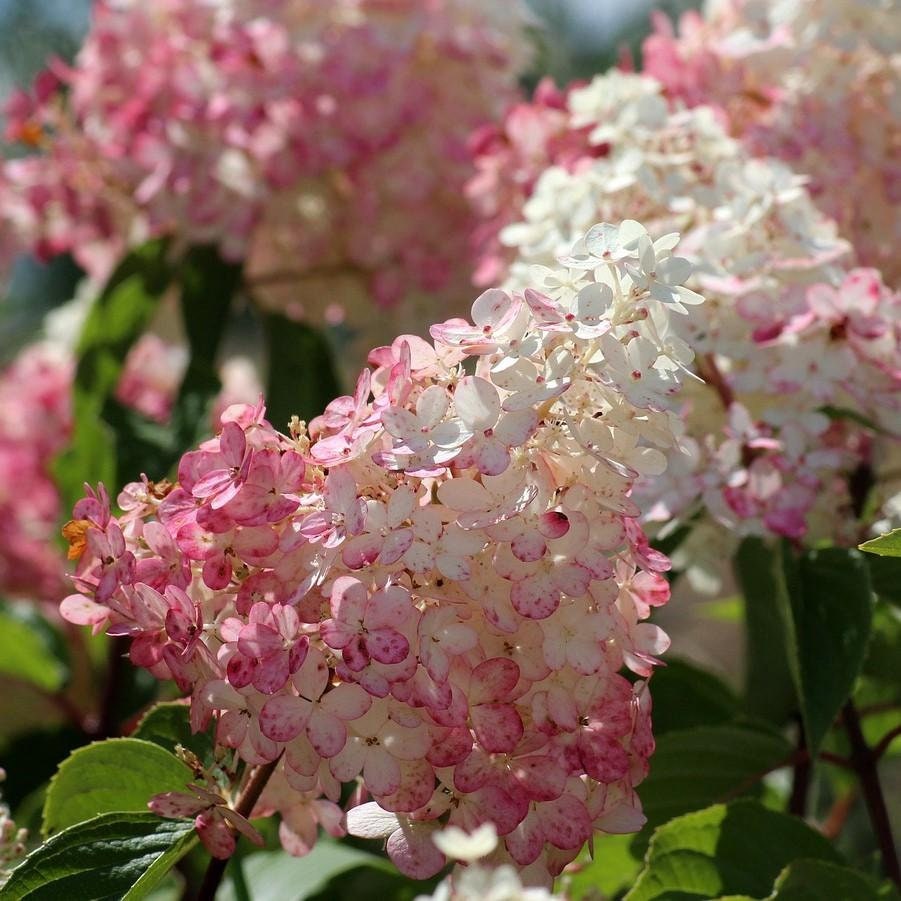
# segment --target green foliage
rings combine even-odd
[[[60,901],[65,898],[80,901],[136,901],[147,896],[171,868],[197,842],[192,823],[181,820],[164,820],[150,813],[108,813],[63,830],[34,851],[13,872],[9,881],[0,893],[4,901]]]
[[[243,877],[251,888],[253,901],[299,901],[319,897],[333,901],[356,901],[360,898],[384,897],[399,901],[407,897],[411,898],[422,891],[422,883],[414,883],[400,876],[387,860],[323,836],[308,856],[301,858],[292,857],[282,850],[251,853],[242,859]],[[241,901],[232,879],[219,894],[220,901]],[[356,875],[351,886],[341,878],[343,874]]]
[[[739,700],[731,689],[721,680],[712,674],[678,658],[667,658],[666,665],[655,672],[651,682],[654,709],[653,722],[655,735],[659,737],[672,730],[726,723],[739,715]]]
[[[865,542],[859,546],[860,550],[881,556],[897,557],[901,557],[901,529],[895,529],[874,539]]]
[[[335,369],[332,351],[321,333],[307,325],[272,313],[264,318],[269,360],[266,394],[267,417],[277,429],[284,430],[293,414],[307,421],[323,412],[327,404],[342,393]]]
[[[867,564],[858,551],[830,548],[809,551],[796,558],[786,544],[772,550],[759,539],[746,539],[736,557],[736,570],[746,598],[747,650],[746,706],[750,713],[782,724],[790,712],[797,709],[803,719],[807,743],[813,752],[819,747],[843,703],[847,700],[863,664],[871,628],[873,601]]]
[[[174,402],[169,422],[165,424],[155,423],[110,397],[104,407],[104,417],[113,426],[118,438],[118,469],[121,481],[133,479],[143,471],[158,480],[169,472],[184,451],[204,438],[210,430],[211,405],[221,386],[217,371],[217,355],[228,324],[231,305],[240,283],[241,266],[221,259],[215,247],[201,246],[190,249],[173,274],[180,288],[182,317],[189,348],[189,363]]]
[[[61,764],[49,787],[45,804],[43,830],[45,835],[50,835],[102,814],[114,812],[144,812],[151,797],[162,792],[183,790],[192,778],[191,770],[173,755],[152,742],[130,738],[117,738],[91,744],[75,751]]]
[[[877,596],[901,608],[901,557],[884,556],[868,553],[865,558],[869,571],[872,589]]]
[[[794,641],[787,649],[800,702],[808,747],[816,752],[842,706],[848,698],[864,661],[873,615],[873,602],[866,565],[859,552],[837,548],[805,552],[796,565],[786,557],[786,565],[792,572],[790,578]]]
[[[211,760],[213,755],[213,746],[212,727],[200,733],[192,733],[190,723],[190,706],[177,702],[163,702],[155,705],[142,718],[132,734],[132,738],[149,741],[171,752],[179,745],[191,750],[204,762]]]
[[[45,692],[56,692],[62,688],[68,675],[68,668],[60,658],[65,650],[49,624],[33,609],[22,608],[0,605],[0,673],[28,682]]]
[[[73,434],[69,447],[55,462],[55,474],[65,509],[69,509],[83,493],[83,483],[103,481],[110,485],[118,484],[117,447],[115,432],[103,418],[104,409],[115,390],[129,349],[147,327],[171,278],[171,268],[167,261],[167,243],[162,240],[153,240],[131,252],[119,265],[93,306],[84,325],[77,350],[78,362],[73,390]]]
[[[728,805],[717,805],[675,819],[658,829],[651,840],[644,869],[633,888],[626,896],[627,901],[654,901],[658,899],[712,899],[727,895],[745,895],[755,898],[766,898],[783,868],[797,858],[807,858],[835,863],[840,859],[827,840],[799,819],[764,808],[758,802],[743,800]]]
[[[775,884],[773,893],[768,897],[768,901],[822,901],[827,898],[831,901],[877,901],[881,898],[890,897],[873,882],[858,871],[823,860],[800,859],[792,862],[780,875]]]
[[[643,849],[652,830],[676,816],[745,794],[760,794],[762,776],[785,763],[792,749],[781,735],[737,725],[699,727],[666,733],[659,738],[648,778],[640,786],[640,796],[648,822],[644,830],[635,837],[633,850]]]
[[[787,655],[780,650],[788,645],[788,631],[791,626],[790,605],[782,572],[772,548],[759,538],[747,538],[742,542],[734,561],[736,575],[745,599],[745,636],[746,646],[745,707],[748,714],[782,724],[797,704]]]
[[[577,862],[577,871],[569,876],[569,867],[566,875],[560,878],[557,891],[572,901],[594,901],[600,892],[603,897],[613,897],[634,883],[641,866],[640,859],[631,852],[632,835],[601,835],[595,840],[593,859],[584,848]]]

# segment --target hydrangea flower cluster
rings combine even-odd
[[[69,250],[92,276],[103,279],[126,247],[150,235],[173,234],[182,244],[217,244],[226,257],[249,260],[249,271],[262,282],[289,281],[294,300],[305,279],[326,273],[362,282],[375,302],[390,306],[411,290],[437,291],[465,278],[459,270],[471,222],[462,187],[470,169],[465,144],[470,130],[490,120],[514,95],[522,19],[517,9],[494,15],[472,0],[333,0],[231,0],[225,3],[167,0],[149,5],[139,0],[95,3],[92,27],[72,69],[59,65],[39,76],[31,93],[17,93],[9,104],[7,138],[41,152],[4,164],[1,214],[20,231],[26,247],[46,256]],[[316,290],[300,302],[315,304]]]
[[[704,18],[692,10],[682,15],[678,36],[664,14],[654,16],[655,33],[644,42],[644,70],[664,84],[668,98],[691,105],[702,104],[716,106],[727,118],[730,130],[756,155],[781,157],[797,172],[810,176],[809,191],[822,210],[837,221],[844,236],[851,240],[860,263],[882,269],[889,284],[897,288],[900,271],[896,250],[901,233],[896,212],[901,196],[899,81],[901,55],[898,51],[897,7],[889,0],[782,0],[776,3],[759,0],[727,0],[714,4]]]
[[[860,540],[854,473],[878,471],[901,431],[900,297],[884,285],[876,270],[842,266],[849,245],[837,238],[835,225],[816,209],[801,179],[776,160],[753,159],[724,130],[715,110],[705,106],[672,112],[658,82],[646,76],[613,72],[569,93],[570,128],[606,152],[575,166],[551,164],[539,177],[516,222],[503,228],[498,239],[518,254],[507,274],[510,286],[529,284],[597,217],[614,218],[635,210],[654,237],[676,229],[683,233],[682,251],[697,266],[693,282],[709,301],[678,322],[671,342],[686,342],[699,354],[693,371],[704,380],[688,380],[682,396],[689,454],[676,458],[666,475],[639,489],[640,501],[649,521],[691,516],[702,505],[737,536],[769,532],[794,538],[822,536],[853,544]],[[641,266],[644,278],[665,290],[669,274]],[[595,239],[587,247],[595,252],[604,245]],[[488,243],[485,255],[495,260],[494,246]],[[851,411],[852,416],[834,416],[837,410]],[[883,432],[860,423],[861,416]]]
[[[124,487],[114,516],[105,490],[88,491],[66,529],[78,560],[74,592],[60,608],[68,620],[131,638],[131,660],[190,694],[195,729],[215,718],[217,742],[247,764],[275,766],[254,813],[281,815],[280,839],[291,854],[309,852],[319,824],[335,835],[347,828],[338,802],[341,784],[357,780],[394,823],[386,847],[401,871],[417,878],[435,874],[446,860],[430,837],[446,823],[468,830],[491,821],[503,839],[502,854],[544,882],[571,860],[594,831],[634,831],[644,822],[636,788],[653,749],[647,679],[669,639],[645,618],[668,598],[667,559],[648,545],[631,494],[639,474],[661,473],[681,423],[667,408],[691,352],[671,341],[670,318],[702,298],[681,285],[692,267],[673,255],[677,234],[652,239],[637,221],[597,225],[560,268],[520,294],[491,288],[472,304],[472,322],[456,318],[432,327],[433,344],[409,334],[373,351],[352,396],[338,398],[307,428],[296,419],[287,436],[265,421],[262,403],[226,409],[219,434],[181,458],[177,484],[137,483]],[[228,803],[199,796],[153,802],[169,815],[206,814],[199,826],[214,853],[228,853],[217,837]]]
[[[74,367],[68,355],[49,344],[35,344],[23,351],[0,375],[0,529],[4,537],[0,550],[0,591],[7,596],[24,596],[58,601],[65,593],[62,562],[53,542],[60,511],[59,497],[50,472],[51,461],[64,447],[71,431],[71,411],[70,392]]]
[[[73,321],[81,318],[84,297],[50,316],[61,320],[48,322],[46,340],[27,346],[0,374],[0,529],[5,537],[0,548],[0,595],[58,602],[66,593],[63,562],[54,538],[61,517],[60,500],[52,472],[53,459],[67,447],[72,433],[71,397],[75,366],[72,350],[59,333],[71,340]],[[184,349],[148,332],[137,341],[126,359],[116,395],[122,404],[159,423],[167,422],[187,361]],[[219,412],[229,404],[257,396],[260,389],[237,360],[226,361],[221,370],[223,387],[215,406]]]

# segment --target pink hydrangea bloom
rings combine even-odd
[[[900,236],[897,206],[901,197],[901,168],[899,164],[897,9],[879,0],[851,4],[838,0],[799,0],[774,5],[747,0],[726,0],[715,4],[704,18],[694,11],[682,15],[678,34],[663,13],[654,16],[654,33],[644,42],[643,55],[645,71],[663,83],[668,97],[676,103],[713,105],[721,111],[731,131],[753,154],[775,156],[789,163],[796,172],[810,176],[810,194],[825,213],[836,220],[862,264],[881,268],[889,285],[895,287],[900,273],[896,250]]]
[[[355,780],[394,821],[387,850],[402,871],[417,878],[435,874],[446,860],[427,839],[444,822],[469,830],[491,821],[511,858],[551,879],[595,832],[638,828],[642,821],[636,788],[647,773],[653,746],[647,681],[669,639],[643,619],[667,598],[666,558],[650,549],[631,498],[641,449],[666,454],[678,441],[679,420],[668,408],[682,373],[659,337],[672,311],[701,299],[678,282],[691,271],[673,252],[676,236],[654,242],[637,222],[597,228],[618,252],[605,258],[591,239],[578,242],[570,269],[553,271],[568,287],[528,295],[489,290],[473,306],[473,324],[455,318],[432,327],[433,345],[407,335],[375,352],[352,397],[338,398],[319,419],[281,435],[266,421],[260,405],[226,409],[220,433],[181,459],[179,484],[115,517],[102,492],[92,493],[73,512],[84,534],[72,593],[60,608],[69,621],[135,637],[141,663],[191,695],[195,729],[215,718],[217,741],[249,764],[277,764],[257,812],[282,814],[281,842],[294,855],[310,851],[318,822],[334,835],[344,832],[339,783]],[[606,298],[587,324],[567,318],[585,292]],[[622,361],[635,357],[641,368],[623,372]],[[147,565],[165,555],[166,566]]]
[[[515,75],[523,57],[522,13],[516,8],[497,15],[472,0],[333,0],[248,0],[224,5],[181,0],[109,2],[95,3],[91,28],[74,65],[42,73],[30,94],[16,93],[9,105],[8,136],[41,152],[4,165],[2,210],[29,248],[44,256],[69,250],[94,277],[103,278],[127,247],[149,235],[172,234],[183,244],[216,244],[227,258],[245,260],[257,300],[319,319],[326,293],[330,305],[362,296],[386,308],[412,293],[462,288],[471,215],[461,189],[471,169],[465,143],[470,131],[490,121],[516,94]]]

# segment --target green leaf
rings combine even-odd
[[[21,680],[26,681],[47,692],[53,693],[59,691],[64,684],[68,673],[67,668],[56,655],[48,636],[41,626],[48,626],[36,613],[21,615],[13,608],[0,608],[0,672]]]
[[[107,813],[67,829],[54,836],[30,854],[13,872],[7,884],[0,892],[3,901],[117,901],[136,901],[147,896],[171,868],[196,842],[193,823],[182,820],[166,820],[149,813]]]
[[[747,538],[741,544],[734,560],[736,575],[744,596],[746,653],[744,703],[747,714],[780,724],[784,723],[790,713],[797,705],[788,655],[785,650],[788,646],[790,632],[793,628],[790,605],[778,552],[758,538]]]
[[[683,660],[667,658],[665,666],[655,671],[651,685],[654,704],[654,732],[657,737],[674,730],[683,730],[691,727],[722,724],[734,719],[739,714],[739,701],[734,692],[721,680],[712,674]]]
[[[808,747],[815,753],[849,695],[864,662],[873,617],[873,598],[866,564],[859,552],[837,548],[809,551],[801,557],[798,566],[799,583],[791,598],[797,659],[795,674]]]
[[[360,870],[371,875],[374,868],[396,877],[396,870],[385,859],[324,837],[319,839],[312,852],[304,858],[292,857],[282,850],[252,853],[242,858],[242,867],[245,879],[252,888],[254,901],[299,901],[312,897],[325,888],[335,876],[350,870]],[[234,886],[229,880],[218,895],[219,901],[239,901]],[[326,896],[336,901],[342,896],[336,894]],[[364,897],[378,897],[368,892]],[[393,899],[394,895],[384,895]]]
[[[657,899],[712,899],[727,895],[746,895],[756,898],[767,897],[781,869],[797,858],[810,858],[838,863],[839,857],[826,839],[799,819],[767,809],[756,802],[744,800],[727,805],[718,805],[674,819],[658,829],[652,837],[644,868],[634,887],[626,896],[626,901],[653,901]]]
[[[293,414],[307,421],[323,412],[329,402],[343,393],[335,369],[333,355],[326,339],[320,332],[303,323],[275,314],[264,317],[269,363],[266,395],[267,405],[267,418],[279,429],[285,429]]]
[[[882,896],[877,885],[859,871],[827,861],[802,859],[793,861],[778,877],[772,894],[768,897],[767,901],[822,901],[827,898],[831,901],[878,901]]]
[[[896,529],[859,545],[859,549],[863,551],[881,556],[897,557],[901,557],[901,529]]]
[[[668,732],[658,738],[650,773],[638,790],[648,822],[644,830],[633,839],[633,852],[646,844],[651,830],[678,815],[745,794],[760,793],[763,776],[786,762],[792,750],[787,741],[778,734],[735,725],[720,725]]]
[[[901,692],[901,609],[880,602],[875,609],[870,639],[863,668],[864,674],[893,688],[896,692]]]
[[[594,842],[594,859],[590,857],[585,849],[575,863],[567,868],[567,874],[560,878],[556,891],[571,901],[592,901],[597,898],[599,893],[604,897],[613,897],[634,883],[641,866],[640,860],[630,852],[631,835],[596,835]]]
[[[192,733],[190,723],[190,706],[177,702],[160,702],[150,709],[139,722],[131,737],[151,742],[169,751],[174,751],[176,745],[180,745],[194,752],[201,760],[206,762],[213,757],[213,742],[210,728],[206,732]]]
[[[870,553],[864,558],[868,566],[872,588],[876,595],[889,602],[901,608],[901,557],[880,556]]]
[[[63,509],[69,509],[82,494],[84,482],[118,484],[115,434],[102,417],[107,401],[115,392],[127,353],[137,338],[145,331],[170,280],[171,271],[167,261],[167,243],[163,240],[153,240],[134,250],[122,261],[95,302],[84,324],[77,349],[78,362],[73,389],[73,412],[74,432],[68,449],[55,461],[54,471],[63,499]]]
[[[180,302],[183,322],[189,346],[189,361],[167,424],[156,423],[112,398],[108,399],[103,412],[104,417],[114,428],[119,439],[119,472],[124,479],[141,472],[147,472],[157,479],[165,476],[175,464],[185,448],[199,443],[211,430],[211,406],[221,387],[217,371],[217,355],[228,324],[231,305],[240,283],[241,264],[223,261],[214,247],[200,246],[189,249],[175,274],[181,290]]]
[[[64,761],[51,781],[44,809],[44,833],[49,835],[101,814],[112,812],[146,811],[149,799],[158,793],[183,790],[192,779],[192,771],[173,755],[152,742],[130,738],[117,738],[91,744],[77,750]]]

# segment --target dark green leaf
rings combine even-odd
[[[802,859],[793,861],[780,875],[767,901],[836,901],[878,901],[882,897],[877,884],[856,870],[827,861]]]
[[[133,901],[144,898],[196,841],[192,823],[181,820],[166,820],[149,813],[109,813],[71,827],[54,836],[34,851],[14,871],[0,895],[4,901]]]
[[[678,815],[745,794],[759,794],[763,775],[784,764],[791,753],[791,747],[780,735],[743,726],[723,725],[668,732],[658,739],[650,774],[638,789],[648,824],[633,840],[633,852],[643,849],[653,829]]]
[[[758,538],[747,538],[742,542],[734,561],[736,575],[745,599],[746,643],[745,708],[750,715],[782,724],[797,704],[787,651],[790,632],[793,627],[790,605],[777,551]]]
[[[896,529],[859,545],[860,550],[881,556],[897,557],[901,557],[901,529]]]
[[[293,414],[307,421],[323,412],[326,405],[342,393],[335,368],[333,355],[326,339],[320,332],[302,323],[275,314],[266,316],[264,321],[268,350],[269,365],[266,394],[267,406],[267,417],[277,429],[284,430]]]
[[[117,480],[115,433],[101,417],[108,400],[116,389],[127,353],[138,337],[145,331],[170,280],[171,274],[165,240],[153,240],[131,252],[117,268],[93,306],[83,327],[77,350],[78,361],[73,391],[73,414],[74,430],[69,448],[55,461],[55,472],[63,499],[63,509],[68,510],[82,494],[83,482],[115,484]]]
[[[147,712],[138,724],[132,735],[133,738],[149,741],[172,752],[178,744],[192,751],[204,762],[208,762],[213,753],[213,743],[211,730],[192,734],[190,723],[190,706],[177,702],[163,702],[156,705]]]
[[[807,552],[799,561],[799,585],[791,597],[797,657],[796,687],[800,698],[808,747],[816,751],[850,693],[863,664],[872,623],[873,603],[867,567],[859,552],[835,548]]]
[[[872,590],[881,598],[901,607],[901,557],[881,556],[873,554],[867,554],[865,560],[869,570]]]
[[[192,771],[173,755],[152,742],[130,738],[117,738],[94,743],[76,751],[63,762],[50,784],[44,809],[44,832],[49,835],[102,814],[111,812],[146,811],[148,801],[156,794],[168,791],[182,791],[192,779]]]
[[[626,897],[627,901],[654,901],[658,899],[711,899],[726,895],[746,895],[761,899],[769,894],[780,871],[794,859],[807,858],[838,862],[838,855],[826,839],[799,819],[764,808],[758,802],[743,800],[727,805],[718,805],[674,819],[658,829],[652,837],[644,869],[634,887]]]
[[[26,797],[46,784],[56,771],[60,763],[75,749],[85,742],[84,731],[68,723],[49,728],[45,723],[40,729],[32,725],[11,736],[9,727],[3,730],[4,739],[0,755],[0,760],[7,772],[7,778],[2,787],[4,801],[14,810]],[[41,713],[40,698],[30,698],[20,688],[4,685],[0,680],[0,705],[17,703],[22,697]],[[25,715],[30,715],[32,711],[28,710]]]
[[[673,730],[725,723],[735,718],[739,712],[739,702],[733,691],[722,681],[710,673],[682,660],[668,658],[665,666],[656,671],[651,682],[654,705],[653,719],[655,735],[660,736]]]

